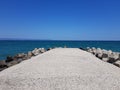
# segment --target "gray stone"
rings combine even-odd
[[[102,51],[103,54],[108,54],[108,51],[104,49]]]
[[[102,54],[102,50],[99,48],[97,48],[96,53],[98,54]]]
[[[97,53],[96,49],[94,49],[92,50],[94,55],[98,54]]]
[[[114,52],[110,55],[108,56],[111,58],[118,59],[119,58],[119,54]]]
[[[29,51],[27,55],[28,55],[28,58],[31,58],[33,55],[31,51]]]
[[[35,56],[39,54],[40,54],[40,50],[36,48],[32,51],[33,56],[34,55]]]
[[[21,59],[26,60],[28,59],[28,55],[26,54],[25,53],[23,58]]]
[[[17,60],[13,60],[15,61],[12,61],[8,63],[7,64],[8,67],[10,67],[19,63]]]
[[[21,53],[17,55],[18,58],[22,58],[26,55],[23,53]]]
[[[0,68],[3,67],[7,66],[6,65],[6,61],[4,60],[0,60]]]
[[[93,53],[92,49],[89,49],[88,52]]]
[[[95,56],[97,57],[101,59],[102,59],[102,55],[104,54],[100,53],[99,53]]]
[[[111,55],[112,53],[112,51],[110,49],[108,52],[108,55]]]
[[[109,58],[102,58],[102,61],[108,62]]]
[[[40,52],[43,53],[47,51],[43,48],[40,48]]]

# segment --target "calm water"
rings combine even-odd
[[[35,48],[40,48],[42,47],[48,49],[46,48],[55,47],[63,47],[65,46],[75,48],[83,47],[81,48],[92,47],[101,48],[114,51],[120,52],[120,41],[18,41],[12,40],[14,41],[3,40],[5,41],[0,41],[0,60],[2,60],[6,58],[6,56],[10,55],[14,55],[18,53],[25,53],[34,49]]]

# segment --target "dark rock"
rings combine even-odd
[[[0,60],[0,71],[4,70],[4,69],[8,68],[8,67],[5,60]]]
[[[120,61],[120,52],[119,54],[119,58],[118,58]]]
[[[115,66],[116,66],[120,67],[120,60],[117,61],[113,63]]]
[[[0,60],[0,68],[8,67],[7,66],[6,61],[4,60]]]
[[[108,61],[109,63],[113,63],[117,61],[119,58],[119,54],[114,52],[113,53],[109,55],[109,60]]]
[[[88,50],[81,47],[79,49],[86,51]]]
[[[51,50],[53,48],[48,48],[47,51]]]
[[[103,53],[102,58],[107,58],[108,56],[108,54]]]
[[[96,57],[99,57],[97,58],[102,59],[102,53],[98,53],[97,55],[96,53]]]
[[[25,60],[27,59],[27,54],[22,53],[20,54],[15,55],[13,59],[16,60],[20,59]]]
[[[18,61],[16,62],[19,63],[23,61],[24,60],[20,58],[20,59],[14,61]]]
[[[9,56],[8,55],[6,60],[4,61],[9,62],[13,61],[13,57]]]
[[[110,57],[109,56],[109,60],[106,62],[113,63],[117,61],[117,59]]]
[[[28,55],[26,54],[25,53],[23,58],[22,56],[22,60],[27,60],[28,59]]]

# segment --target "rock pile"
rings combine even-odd
[[[120,67],[120,53],[118,52],[112,52],[111,50],[107,50],[99,48],[95,48],[93,47],[91,48],[87,47],[86,51],[87,51],[91,53],[103,61],[113,64],[119,67]]]
[[[19,63],[23,61],[31,58],[32,57],[43,53],[47,51],[46,50],[45,48],[35,48],[34,50],[30,51],[26,54],[24,53],[20,53],[14,56],[8,56],[7,55],[6,60],[0,60],[0,71],[1,71],[7,68]]]

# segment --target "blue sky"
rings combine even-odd
[[[8,38],[29,39],[42,39],[61,40],[120,40],[120,0],[0,0],[0,38]]]

